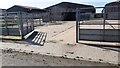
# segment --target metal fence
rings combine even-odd
[[[6,13],[2,13],[0,17],[1,17],[0,26],[0,30],[2,30],[1,34],[0,35],[3,36],[20,36],[22,40],[24,37],[24,36],[34,30],[34,23],[33,14],[22,12],[4,12]]]
[[[119,26],[120,25],[119,22],[120,20],[119,19],[117,20],[111,19],[107,19],[107,15],[110,15],[106,12],[104,11],[107,10],[105,7],[96,7],[96,12],[97,10],[97,9],[101,9],[103,10],[98,13],[84,13],[80,12],[84,9],[84,10],[88,8],[77,8],[76,11],[76,42],[79,42],[80,40],[91,41],[101,41],[114,42],[118,42],[120,41],[119,38],[120,35],[119,32],[120,31]],[[114,12],[113,13],[114,15]]]
[[[46,23],[43,23],[43,15],[42,14],[44,13],[33,13],[32,16],[33,14],[32,18],[33,16],[34,27],[44,25]]]

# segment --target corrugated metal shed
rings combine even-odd
[[[48,15],[46,19],[46,17],[44,18],[45,20],[56,21],[75,21],[76,19],[76,8],[89,8],[87,10],[83,10],[82,12],[89,13],[95,13],[95,9],[94,6],[90,5],[79,4],[77,3],[65,2],[63,2],[56,4],[48,7],[44,9],[49,12],[46,13],[46,15]]]
[[[107,19],[112,20],[118,20],[119,19],[120,21],[120,1],[114,1],[116,2],[112,2],[105,5],[105,11],[107,15]]]
[[[64,8],[71,9],[82,8],[86,8],[93,7],[94,8],[94,6],[90,5],[79,4],[77,3],[66,2],[63,2],[56,4],[48,7],[44,9],[47,10],[48,10],[48,11],[52,8],[56,6]],[[95,9],[91,9],[90,8],[90,12],[95,12]],[[88,11],[87,9],[86,13]]]

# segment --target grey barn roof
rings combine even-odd
[[[120,7],[120,1],[114,1],[116,2],[112,2],[105,5],[106,6],[115,6],[115,5]]]
[[[8,12],[11,12],[15,10],[10,10],[15,7],[23,8],[27,10],[32,12],[33,11],[38,11],[45,12],[45,10],[35,7],[25,6],[17,5],[15,5],[7,9]],[[22,11],[20,9],[16,9],[18,11]]]
[[[13,6],[18,6],[28,9],[40,9],[40,8],[28,6],[23,6],[19,5],[15,5]]]
[[[61,2],[61,3],[56,4],[48,7],[44,9],[49,9],[50,8],[58,5],[62,7],[73,8],[77,8],[75,7],[79,8],[90,7],[95,7],[91,5],[78,4],[78,3],[65,2]]]
[[[48,11],[53,7],[58,6],[63,8],[67,8],[70,9],[68,8],[72,9],[71,8],[75,10],[77,9],[75,8],[88,8],[86,9],[82,9],[81,13],[82,12],[91,12],[95,13],[96,10],[95,10],[94,6],[90,5],[81,4],[68,2],[62,2],[48,7],[47,8],[43,8],[47,11]],[[58,9],[59,9],[59,8],[58,7]]]
[[[2,12],[6,12],[6,9],[1,9],[0,7],[0,14]]]
[[[0,8],[0,10],[7,10],[5,9],[4,9]]]

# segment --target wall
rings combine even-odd
[[[120,12],[107,12],[107,16],[106,16],[108,20],[120,20]]]
[[[107,19],[110,20],[118,20],[119,19],[120,21],[120,12],[119,8],[120,10],[120,5],[117,4],[120,4],[120,2],[116,2],[114,3],[110,3],[105,6],[105,12],[107,15]]]
[[[74,15],[77,15],[76,14],[75,11],[76,13],[76,9],[72,8],[61,7],[59,6],[53,6],[55,7],[51,7],[49,10],[49,12],[45,13],[43,14],[45,14],[44,17],[44,22],[46,19],[46,21],[50,20],[51,21],[62,21],[67,20],[69,19],[65,19],[68,13],[69,18],[70,17],[73,16],[73,14],[71,15],[69,14],[72,13],[73,11]],[[67,14],[64,14],[66,13],[67,11]],[[47,18],[48,18],[48,19],[47,20]],[[70,13],[69,13],[69,12],[70,12]],[[74,17],[75,17],[75,16],[74,16]]]

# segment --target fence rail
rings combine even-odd
[[[119,30],[119,25],[120,25],[118,21],[120,20],[111,20],[107,19],[108,12],[104,12],[109,9],[107,9],[103,7],[96,7],[96,9],[103,9],[103,11],[100,11],[102,12],[98,14],[101,16],[96,17],[96,14],[98,13],[83,13],[80,11],[84,9],[84,10],[88,8],[83,9],[85,8],[80,9],[82,8],[77,8],[76,11],[76,42],[79,42],[81,40],[98,41],[103,41],[114,42],[118,42],[120,41],[119,38],[120,35],[119,34],[120,28]]]
[[[0,17],[3,17],[1,19],[0,26],[0,30],[2,30],[1,35],[4,36],[21,36],[21,39],[23,39],[25,35],[34,30],[34,27],[33,22],[34,24],[33,20],[33,16],[32,15],[28,13],[18,12],[4,12],[6,13],[2,13],[2,15]]]

